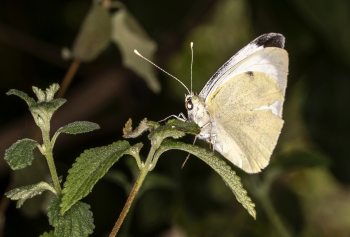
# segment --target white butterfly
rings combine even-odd
[[[283,49],[285,40],[283,35],[275,33],[263,34],[254,40],[228,60],[208,81],[198,96],[191,92],[186,96],[185,103],[188,114],[188,120],[196,123],[202,128],[197,137],[211,143],[214,149],[221,153],[224,157],[240,168],[249,173],[255,173],[260,171],[268,165],[272,153],[275,147],[284,122],[282,118],[282,111],[287,81],[288,67],[288,53]]]
[[[143,56],[136,49],[134,52],[161,70],[180,82],[189,92],[185,99],[185,105],[188,112],[188,119],[182,114],[178,116],[168,116],[188,121],[193,121],[201,127],[201,132],[196,136],[212,144],[213,148],[238,167],[249,173],[255,173],[260,171],[268,165],[272,153],[275,147],[284,122],[282,118],[282,112],[288,73],[288,53],[283,49],[285,40],[283,35],[276,33],[263,34],[254,40],[229,59],[208,81],[198,96],[193,93],[178,79],[162,69]]]

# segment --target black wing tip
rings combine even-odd
[[[282,34],[276,33],[269,33],[262,35],[261,35],[252,42],[259,46],[263,46],[264,48],[269,47],[273,47],[284,48],[285,38]]]

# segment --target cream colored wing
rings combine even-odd
[[[269,48],[284,48],[285,39],[283,35],[276,33],[268,33],[258,37],[251,42],[246,46],[239,51],[220,67],[208,81],[202,90],[199,95],[205,99],[223,83],[232,77],[241,73],[234,70],[239,69],[244,71],[242,72],[251,71],[256,71],[249,68],[249,65],[245,65],[245,67],[236,67],[240,62],[249,58],[253,64],[257,63],[260,59],[255,57],[249,57],[262,49]],[[273,60],[269,65],[265,64],[261,71],[267,73],[271,68],[275,66]]]
[[[226,71],[217,81],[212,87],[208,97],[206,97],[206,102],[207,102],[211,93],[215,91],[223,84],[235,76],[243,73],[248,71],[259,72],[263,72],[269,75],[275,79],[278,84],[283,96],[285,95],[286,86],[287,82],[288,68],[288,54],[286,50],[279,48],[272,47],[268,47],[260,50],[252,54],[246,58],[236,64]],[[278,103],[270,105],[270,107],[275,115],[282,116],[283,103]]]
[[[208,99],[206,104],[212,117],[212,123],[213,129],[212,133],[216,135],[214,148],[230,161],[248,173],[255,173],[266,167],[277,142],[284,121],[277,115],[273,114],[269,106],[277,101],[283,103],[284,97],[278,83],[273,77],[261,72],[247,72],[238,75],[223,83]]]

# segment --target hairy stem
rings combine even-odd
[[[115,237],[119,230],[131,206],[135,197],[139,190],[148,172],[148,169],[142,169],[135,183],[127,200],[122,211],[109,236],[110,237]]]
[[[136,181],[126,202],[122,211],[109,236],[110,237],[115,237],[117,234],[126,216],[129,211],[132,204],[144,180],[149,171],[151,171],[154,167],[157,161],[153,161],[153,157],[158,147],[159,148],[161,141],[156,142],[156,140],[152,140],[151,144],[152,144],[150,151],[148,155],[145,163],[140,165],[140,173]]]
[[[54,185],[56,192],[58,196],[62,196],[62,192],[58,177],[56,169],[54,162],[52,149],[52,145],[51,143],[49,134],[50,128],[46,128],[48,129],[42,130],[43,135],[43,139],[44,145],[43,143],[44,151],[44,155],[46,158],[50,172]]]

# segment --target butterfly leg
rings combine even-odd
[[[214,149],[217,135],[215,134],[211,134],[210,137],[210,143],[213,147],[212,146],[212,150],[214,153]]]
[[[170,118],[172,118],[172,117],[184,122],[187,121],[188,121],[188,120],[184,114],[182,113],[181,112],[178,116],[174,115],[171,115],[163,119],[158,121],[158,122],[162,122]]]
[[[190,157],[190,153],[189,152],[186,158],[181,167],[182,169],[189,158]],[[198,135],[196,136],[195,137],[193,144],[194,145],[197,139]]]

